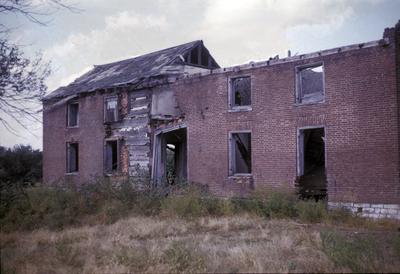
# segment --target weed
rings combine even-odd
[[[183,194],[175,194],[171,195],[165,199],[161,203],[161,214],[164,216],[174,216],[190,218],[202,216],[206,214],[206,210],[205,203],[201,200],[201,195],[196,189],[190,188]]]
[[[393,240],[393,248],[396,256],[400,258],[400,235],[396,235]]]
[[[173,273],[177,272],[182,273],[182,272],[189,273],[196,273],[205,271],[204,260],[199,254],[195,254],[192,248],[188,248],[184,243],[177,242],[173,242],[170,247],[166,250],[164,254],[164,258],[165,262],[169,265]]]
[[[345,237],[345,236],[337,232],[331,231],[323,231],[321,234],[324,252],[330,257],[337,266],[346,267],[350,268],[354,272],[378,272],[381,266],[377,262],[381,256],[379,251],[377,248],[377,244],[372,237],[352,236]]]
[[[73,246],[73,241],[71,238],[64,236],[55,242],[55,251],[56,249],[55,255],[58,260],[62,263],[75,268],[80,268],[84,265],[85,261],[81,253],[80,249],[76,248],[78,247]]]
[[[268,217],[282,218],[287,217],[293,217],[296,215],[295,204],[297,200],[296,196],[291,190],[283,189],[278,190],[269,188],[265,188],[257,191],[252,194],[251,198],[256,202],[252,205],[258,208],[251,210]]]
[[[306,222],[312,222],[310,223],[320,222],[325,219],[327,215],[327,211],[326,206],[323,202],[305,201],[300,201],[296,203],[296,208],[297,214],[300,220]]]

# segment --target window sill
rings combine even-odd
[[[253,176],[253,174],[249,173],[239,173],[241,174],[236,174],[228,176],[228,179],[237,179],[248,178],[252,178]]]
[[[325,99],[324,101],[316,102],[308,102],[300,103],[296,103],[292,104],[296,107],[299,106],[314,105],[322,104],[326,103]]]
[[[79,172],[69,172],[64,174],[66,175],[64,176],[74,176],[79,175]]]
[[[231,108],[227,111],[230,112],[245,112],[252,111],[252,107],[250,106],[243,106],[241,107],[237,107]]]
[[[118,171],[113,171],[115,172],[105,172],[104,175],[105,177],[109,177],[116,176],[120,174]]]
[[[78,124],[77,126],[67,126],[66,128],[70,129],[79,128]]]
[[[104,125],[109,125],[122,121],[120,120],[117,120],[113,121],[104,121]]]

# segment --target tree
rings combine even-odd
[[[0,122],[11,133],[18,134],[12,125],[12,121],[29,130],[28,125],[34,122],[40,122],[41,104],[41,100],[47,91],[47,87],[45,81],[51,72],[50,62],[44,61],[40,53],[32,58],[25,57],[21,46],[9,42],[8,36],[12,29],[0,23]],[[39,5],[30,0],[0,0],[0,14],[7,14],[11,13],[25,17],[30,21],[36,24],[45,25],[49,22],[42,20],[62,8],[74,12],[78,12],[78,9],[65,4],[60,0],[53,0],[41,1]]]
[[[0,146],[0,184],[2,185],[5,183],[9,182],[13,183],[17,182],[26,185],[32,185],[35,183],[40,181],[42,177],[42,154],[39,150],[35,150],[30,146],[21,145],[17,145],[11,149]]]
[[[32,59],[25,58],[20,48],[16,45],[11,44],[5,39],[0,39],[0,109],[1,113],[0,120],[6,129],[15,133],[15,131],[9,122],[9,118],[25,128],[27,127],[24,121],[33,122],[40,122],[38,115],[40,112],[38,104],[45,94],[47,89],[45,82],[51,71],[49,62],[43,61],[41,54]]]

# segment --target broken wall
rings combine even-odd
[[[309,126],[326,127],[326,160],[329,201],[342,201],[400,204],[399,161],[399,131],[396,81],[395,50],[392,40],[390,44],[381,43],[364,49],[362,45],[351,50],[343,49],[330,50],[328,55],[315,54],[310,58],[278,63],[241,71],[240,68],[226,72],[219,72],[205,76],[182,79],[172,86],[177,96],[178,104],[184,113],[188,131],[188,180],[209,185],[210,189],[217,195],[244,194],[253,184],[255,188],[263,186],[285,186],[293,187],[297,174],[297,145],[296,141],[297,129]],[[325,75],[325,100],[319,103],[307,104],[297,104],[295,99],[296,79],[296,67],[323,62]],[[229,176],[229,131],[251,130],[252,146],[252,178]],[[229,112],[228,101],[228,82],[230,77],[238,77],[251,74],[252,98],[250,111]]]

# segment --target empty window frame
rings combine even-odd
[[[78,127],[79,110],[79,106],[78,102],[69,102],[67,106],[67,127]]]
[[[75,173],[79,171],[79,147],[78,143],[67,143],[67,173]]]
[[[104,121],[107,122],[114,122],[118,120],[118,99],[115,95],[114,97],[109,97],[105,98],[104,109]]]
[[[239,175],[243,174],[244,175],[252,173],[252,168],[251,145],[251,132],[231,132],[229,138],[230,155],[229,164],[229,175]]]
[[[112,173],[118,171],[119,161],[118,162],[119,157],[118,148],[118,141],[116,140],[110,140],[105,142],[105,162],[104,160],[105,165],[105,172],[108,173]]]
[[[296,70],[296,103],[316,103],[324,101],[324,68],[322,62],[314,65],[297,67]]]
[[[251,105],[251,77],[249,76],[243,76],[239,77],[229,78],[229,103],[230,109],[234,109],[249,108]]]

